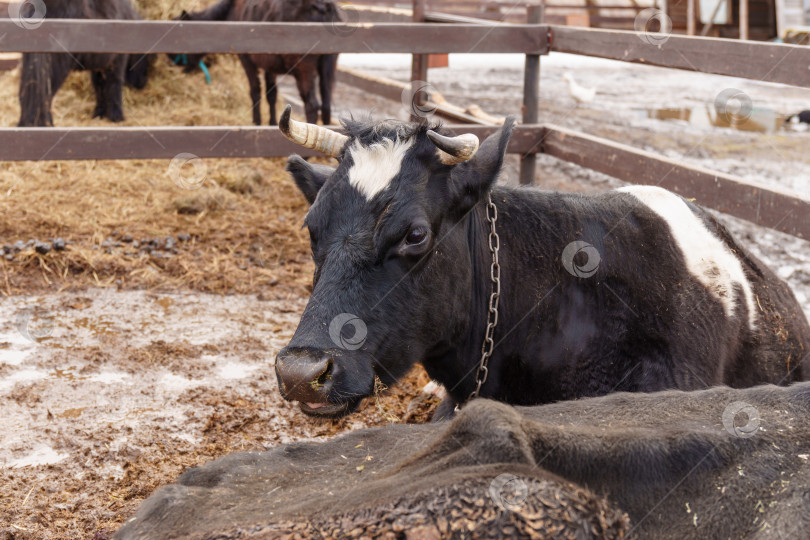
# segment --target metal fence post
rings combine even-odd
[[[538,123],[540,68],[540,55],[527,54],[525,58],[523,100],[523,115],[522,120],[524,124],[534,124]],[[536,167],[536,153],[529,153],[521,157],[519,178],[520,184],[529,185],[534,183]],[[527,9],[527,24],[541,24],[543,16],[543,5],[529,5]]]

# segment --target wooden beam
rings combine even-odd
[[[249,53],[316,54],[348,52],[359,53],[501,53],[545,54],[547,50],[547,34],[530,25],[503,25],[484,28],[476,24],[457,24],[453,25],[386,23],[286,23],[88,20],[46,19],[37,28],[23,29],[8,20],[0,20],[0,52],[74,52],[167,53],[179,52],[194,53]]]
[[[393,101],[401,101],[402,93],[408,85],[407,83],[385,77],[369,74],[362,71],[341,66],[338,66],[337,73],[337,82],[348,85],[366,92],[374,94]]]
[[[143,159],[171,159],[182,153],[190,153],[202,158],[285,157],[294,153],[306,156],[315,153],[290,142],[280,133],[277,127],[247,127],[185,127],[61,128],[0,128],[0,161],[88,160]],[[521,126],[516,127],[508,149],[509,153],[524,153],[539,148],[542,129],[539,125]],[[482,140],[497,130],[499,126],[479,126],[448,124],[447,128],[456,133],[473,133]]]
[[[426,11],[425,18],[426,22],[461,24],[469,24],[486,25],[490,26],[497,25],[510,24],[495,20],[487,19],[482,19],[468,16],[456,15],[430,11]]]
[[[693,199],[699,204],[770,228],[810,240],[810,198],[788,190],[749,181],[739,177],[677,162],[673,160],[619,143],[546,123],[543,140],[543,151],[550,155],[609,175],[629,183],[660,186]]]
[[[350,10],[356,13],[356,17],[360,20],[357,22],[391,23],[398,22],[400,23],[412,21],[412,14],[411,10],[389,7],[351,4],[347,6],[342,6],[347,13]]]
[[[339,83],[345,84],[396,102],[401,101],[403,91],[408,87],[407,83],[392,79],[366,73],[362,71],[344,67],[338,67],[337,78]],[[444,97],[433,89],[425,106],[425,110],[430,111],[440,117],[467,124],[492,125],[503,124],[504,118],[489,115],[475,107],[462,107],[447,102]]]
[[[551,52],[562,52],[620,60],[629,62],[738,77],[805,87],[810,87],[810,47],[795,45],[766,43],[725,39],[670,35],[664,44],[656,46],[642,39],[645,34],[628,31],[551,26]]]
[[[364,5],[352,5],[351,8],[357,12],[361,22],[413,22],[412,10]],[[493,25],[501,25],[505,23],[499,21],[433,11],[425,11],[425,22],[464,24]]]
[[[428,59],[427,55],[421,54],[412,54],[411,85],[411,99],[415,105],[411,107],[411,120],[417,121],[421,118],[415,111],[422,110],[427,100],[427,92],[426,92],[428,73]],[[412,17],[414,23],[425,23],[425,10],[426,0],[413,0],[412,9]]]
[[[524,74],[523,101],[523,124],[534,124],[538,122],[539,106],[540,60],[540,55],[525,55]],[[520,184],[529,185],[534,183],[536,175],[536,152],[531,152],[521,157],[519,177]],[[543,15],[543,6],[527,6],[527,23],[539,25],[542,21]]]
[[[696,0],[687,0],[687,36],[694,36],[696,33]]]
[[[749,40],[749,7],[748,0],[739,0],[739,26],[740,40]]]

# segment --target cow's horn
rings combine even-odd
[[[279,123],[279,127],[284,136],[291,141],[308,148],[317,150],[333,157],[337,157],[349,137],[345,135],[317,125],[296,121],[291,118],[291,106],[287,105],[280,118]]]
[[[427,133],[428,138],[440,149],[440,161],[447,165],[453,165],[471,159],[479,148],[479,139],[473,134],[465,134],[453,137],[449,137],[441,135],[429,129]]]

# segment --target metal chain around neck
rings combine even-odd
[[[481,349],[481,356],[476,375],[476,387],[462,404],[457,405],[457,409],[478,396],[482,385],[486,382],[488,374],[488,362],[494,350],[494,332],[498,322],[498,313],[499,299],[501,290],[499,256],[499,237],[496,231],[497,213],[497,208],[493,202],[491,192],[488,196],[488,203],[486,209],[486,215],[490,228],[488,243],[492,257],[491,270],[491,293],[489,298],[486,330]]]

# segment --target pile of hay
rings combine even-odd
[[[32,246],[14,254],[10,261],[0,251],[0,290],[5,296],[42,288],[80,287],[90,285],[160,288],[188,288],[218,293],[264,291],[281,284],[280,294],[305,294],[310,278],[308,240],[300,225],[307,206],[284,171],[284,159],[207,159],[202,162],[203,180],[189,184],[170,170],[169,160],[28,162],[4,163],[0,176],[0,247],[30,240],[50,241],[58,236],[69,242],[66,250],[39,254]],[[146,90],[124,90],[125,126],[191,125],[245,125],[251,122],[250,103],[246,79],[236,57],[222,54],[213,58],[211,85],[207,84],[202,73],[185,74],[164,55],[158,55]],[[73,72],[55,98],[52,110],[55,126],[113,126],[108,120],[90,119],[95,101],[88,73]],[[109,241],[129,236],[137,239],[173,236],[188,233],[193,240],[178,245],[177,253],[165,258],[126,248],[108,250]],[[14,126],[19,118],[19,68],[0,75],[0,126]],[[195,10],[209,3],[191,0],[177,2],[140,0],[139,8],[147,19],[170,19],[184,9]]]

